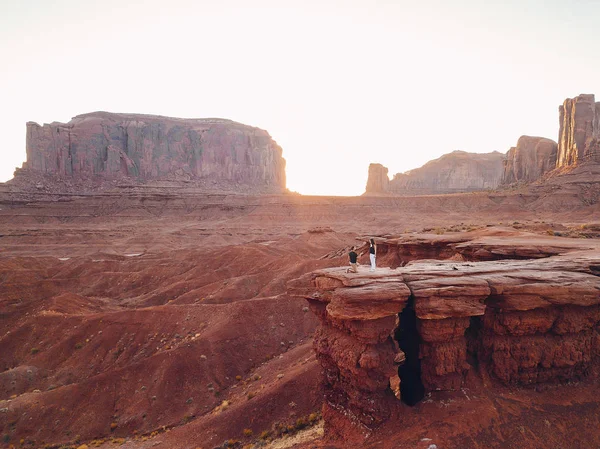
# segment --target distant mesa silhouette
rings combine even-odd
[[[559,123],[558,144],[550,139],[542,137],[521,136],[515,147],[510,148],[505,155],[499,152],[485,153],[469,153],[462,151],[454,151],[427,163],[419,168],[402,173],[395,174],[392,180],[388,180],[388,169],[380,164],[370,164],[365,194],[370,195],[390,194],[409,195],[456,193],[499,188],[519,183],[530,183],[542,180],[544,176],[557,170],[567,169],[588,162],[600,163],[600,102],[595,102],[594,94],[582,94],[572,99],[566,99],[559,109]]]

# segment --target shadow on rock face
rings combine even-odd
[[[419,358],[419,348],[420,340],[417,329],[417,320],[414,308],[414,298],[411,296],[406,307],[399,315],[400,321],[395,337],[406,357],[405,363],[399,367],[398,374],[401,380],[400,388],[402,401],[412,407],[424,398],[424,387],[421,378],[421,362]]]

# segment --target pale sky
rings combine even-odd
[[[300,0],[131,1],[125,0],[0,0],[0,95],[2,134],[0,153],[0,181],[8,180],[25,159],[25,122],[67,122],[75,115],[98,110],[143,113],[189,118],[222,117],[266,129],[282,147],[287,163],[287,188],[305,194],[356,195],[364,192],[369,164],[374,161],[389,167],[390,175],[412,169],[453,150],[476,152],[507,151],[524,134],[558,139],[558,107],[565,98],[584,93],[600,93],[600,26],[600,1],[588,0],[421,0]]]

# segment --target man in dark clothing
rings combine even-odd
[[[348,255],[349,255],[350,267],[347,271],[348,272],[358,273],[357,264],[358,266],[357,261],[358,254],[354,251],[356,247],[352,247],[351,250]]]

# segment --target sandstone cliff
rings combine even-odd
[[[521,136],[518,141],[516,147],[512,147],[507,153],[504,163],[504,172],[502,178],[501,184],[505,185],[520,182],[532,182],[537,180],[545,173],[556,167],[557,153],[557,143],[549,139],[539,137]]]
[[[596,242],[554,238],[491,229],[475,234],[458,234],[452,237],[427,235],[418,235],[377,240],[379,264],[403,265],[397,268],[378,268],[374,273],[361,266],[358,273],[347,273],[345,267],[318,270],[288,283],[288,293],[306,299],[321,323],[314,336],[314,348],[323,369],[324,404],[323,411],[326,427],[333,432],[343,419],[360,428],[372,429],[390,418],[393,413],[404,414],[404,409],[398,410],[394,396],[412,406],[429,393],[474,388],[479,382],[476,378],[485,379],[486,389],[587,380],[597,383],[600,367],[600,245]],[[414,260],[415,253],[406,246],[424,250],[423,256],[449,257],[453,260]]]
[[[538,137],[521,136],[516,146],[508,151],[504,167],[504,172],[501,184],[505,185],[520,182],[532,182],[538,180],[546,173],[555,169],[568,168],[580,163],[593,161],[600,162],[600,103],[596,103],[594,94],[583,94],[571,99],[566,99],[559,109],[559,140],[558,145],[551,140]]]
[[[42,126],[32,122],[27,123],[27,161],[16,175],[43,174],[58,178],[75,180],[96,177],[103,179],[115,179],[127,177],[139,180],[175,179],[186,180],[206,178],[264,188],[274,191],[285,190],[285,161],[282,157],[282,150],[266,131],[224,119],[182,119],[148,115],[95,112],[77,116],[65,124],[56,122]]]
[[[566,99],[559,109],[559,120],[560,124],[558,144],[549,139],[540,137],[521,136],[516,146],[511,148],[505,156],[497,152],[486,154],[476,154],[456,151],[429,162],[420,168],[395,175],[386,188],[380,180],[383,172],[388,170],[379,164],[371,164],[366,190],[367,194],[391,193],[396,194],[434,194],[460,192],[489,189],[521,182],[530,183],[538,180],[546,173],[558,168],[567,168],[583,162],[600,162],[600,102],[595,102],[594,94],[582,94],[572,99]]]
[[[583,162],[591,160],[600,162],[600,102],[595,102],[594,94],[582,94],[572,99],[565,99],[563,105],[559,107],[560,121],[557,168],[572,165],[578,162]]]
[[[373,189],[382,186],[378,181],[381,171],[369,169],[369,176],[366,193],[368,194],[389,192],[395,194],[417,195],[422,194],[437,194],[463,192],[497,188],[502,177],[504,155],[498,152],[480,154],[461,151],[455,151],[429,162],[419,168],[403,173],[395,174],[393,178],[389,183],[387,190],[381,191]]]

